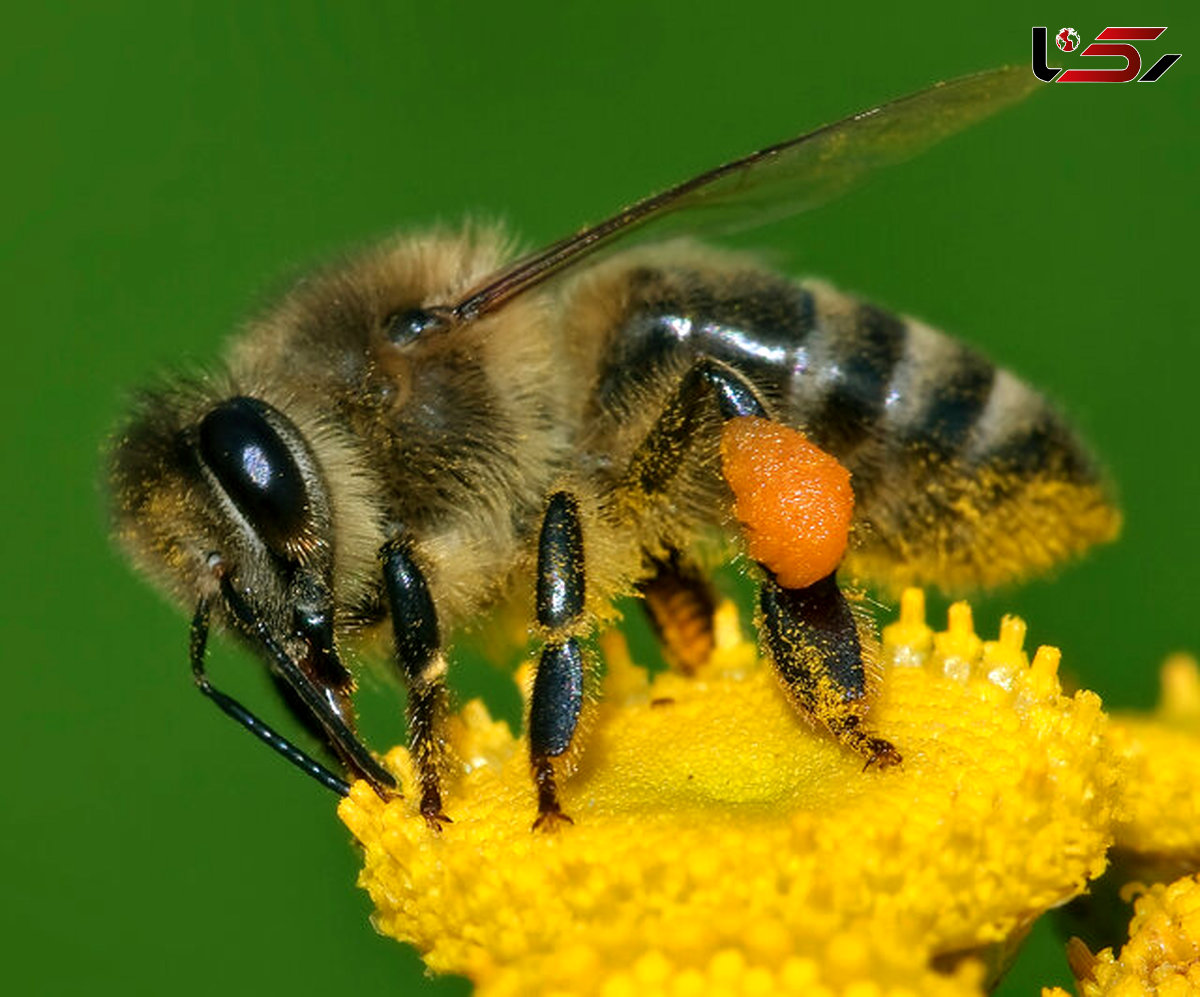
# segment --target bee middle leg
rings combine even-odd
[[[836,739],[865,757],[868,765],[886,767],[902,760],[893,744],[862,729],[866,688],[861,641],[855,616],[837,584],[835,572],[804,588],[790,589],[781,585],[767,566],[759,565],[765,576],[760,591],[762,642],[794,703],[827,728]],[[622,487],[648,497],[665,494],[676,479],[690,447],[706,425],[705,407],[714,405],[723,422],[742,416],[771,417],[752,384],[738,370],[709,358],[701,358],[687,371],[669,402],[632,458]],[[657,575],[649,583],[651,593],[661,584]]]
[[[569,750],[583,706],[585,661],[577,636],[584,625],[585,582],[583,538],[576,498],[566,491],[557,491],[548,501],[539,539],[536,585],[536,614],[538,626],[547,636],[534,679],[529,716],[530,763],[538,795],[538,815],[533,829],[552,830],[562,823],[574,823],[562,810],[558,796],[555,763]]]
[[[391,614],[396,652],[408,689],[407,712],[410,748],[421,792],[419,808],[429,827],[437,832],[452,819],[444,813],[440,780],[445,758],[444,721],[447,705],[447,695],[444,681],[447,665],[441,646],[436,611],[423,574],[403,540],[394,540],[385,545],[381,552],[385,589]]]

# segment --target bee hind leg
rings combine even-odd
[[[753,386],[735,369],[712,358],[702,357],[687,370],[675,391],[647,435],[639,444],[628,465],[621,488],[627,495],[652,498],[667,493],[674,483],[695,440],[705,429],[704,417],[713,403],[722,421],[748,415],[769,418],[768,412]]]
[[[795,705],[826,727],[837,740],[866,758],[866,766],[890,767],[901,762],[901,755],[890,742],[862,729],[866,683],[862,644],[855,617],[833,573],[805,588],[789,589],[780,585],[769,570],[759,592],[764,646]]]
[[[900,753],[886,740],[863,731],[866,685],[861,642],[854,614],[837,584],[835,572],[803,588],[785,588],[767,565],[759,564],[765,575],[760,594],[763,642],[794,703],[828,729],[841,742],[864,756],[868,765],[889,766],[900,762]],[[632,496],[661,496],[671,488],[697,435],[704,431],[704,409],[713,405],[723,423],[743,416],[772,417],[753,385],[735,368],[705,356],[688,368],[672,397],[631,459],[622,487]],[[650,580],[651,591],[657,582],[657,575]]]
[[[767,410],[751,383],[732,367],[708,357],[700,357],[687,370],[656,421],[631,458],[618,489],[629,508],[641,509],[645,502],[669,494],[696,439],[711,427],[707,419],[714,408],[722,421],[748,415],[768,418]],[[647,614],[669,665],[686,674],[692,674],[706,663],[714,647],[715,598],[711,585],[701,572],[673,547],[664,556],[647,556],[648,574],[637,584]]]
[[[585,660],[577,637],[586,624],[584,612],[585,584],[583,540],[577,501],[569,492],[559,490],[548,501],[539,539],[536,590],[536,615],[539,628],[547,635],[535,676],[528,723],[531,768],[538,795],[538,816],[533,826],[537,830],[553,830],[561,824],[574,822],[563,811],[558,797],[555,762],[567,753],[578,724],[584,700]]]
[[[407,713],[410,747],[420,789],[420,812],[432,830],[439,831],[452,820],[444,812],[441,791],[441,775],[445,759],[444,723],[447,706],[447,695],[444,679],[447,666],[441,646],[436,611],[423,574],[403,541],[395,540],[385,545],[380,554],[387,597],[391,613],[396,652],[408,689]]]
[[[714,621],[716,602],[712,587],[707,578],[678,551],[672,548],[667,558],[650,558],[652,574],[638,583],[637,587],[652,627],[662,647],[664,657],[671,666],[686,675],[693,675],[708,662],[715,644]]]

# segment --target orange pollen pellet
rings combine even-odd
[[[854,505],[849,472],[837,459],[810,443],[802,433],[761,417],[747,416],[731,420],[722,428],[721,449],[723,474],[735,497],[734,512],[744,527],[750,555],[773,572],[782,586],[801,589],[833,573],[845,554]]]

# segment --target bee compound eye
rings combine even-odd
[[[236,397],[218,405],[203,418],[199,428],[199,451],[202,459],[226,493],[269,549],[282,556],[286,554],[288,545],[305,531],[310,519],[309,504],[303,477],[287,445],[267,419],[274,410],[264,403],[250,397]]]
[[[385,334],[390,342],[395,345],[403,345],[414,340],[424,333],[440,328],[444,325],[444,319],[434,312],[423,308],[408,308],[391,313],[384,321]]]

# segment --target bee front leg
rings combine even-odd
[[[444,681],[447,665],[441,646],[436,611],[424,577],[404,541],[397,540],[387,543],[381,552],[386,595],[390,608],[396,652],[408,689],[407,713],[411,754],[414,761],[421,792],[419,810],[431,829],[438,831],[451,820],[443,811],[440,780],[445,758],[444,721],[446,710],[446,691]]]
[[[538,815],[533,829],[552,830],[562,822],[572,823],[571,818],[562,811],[557,792],[555,761],[568,751],[580,717],[584,692],[584,657],[577,636],[584,623],[585,584],[583,540],[577,501],[568,492],[560,491],[550,496],[539,539],[536,596],[536,621],[548,638],[541,655],[532,692],[528,725],[532,773],[538,793]]]
[[[855,617],[833,573],[807,587],[792,589],[781,586],[770,571],[765,569],[767,576],[759,590],[765,648],[794,703],[827,728],[838,740],[865,757],[868,766],[888,767],[900,763],[901,755],[889,741],[862,730],[866,681],[861,640]]]

